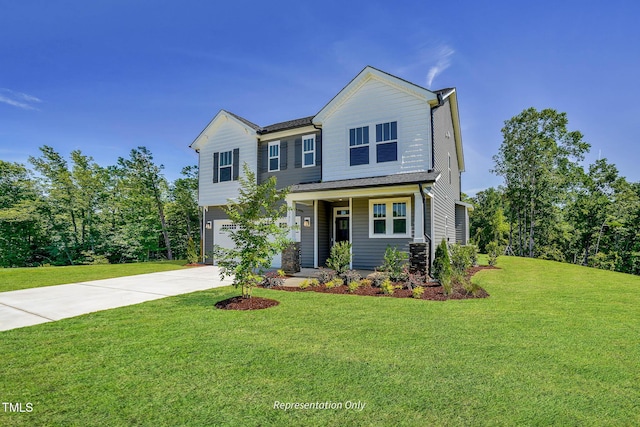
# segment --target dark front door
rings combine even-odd
[[[349,241],[349,217],[337,217],[335,220],[335,234],[336,238],[335,239],[336,243],[343,241]]]

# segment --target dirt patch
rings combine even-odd
[[[279,305],[278,301],[270,299],[258,297],[244,298],[237,296],[219,302],[215,304],[215,307],[219,309],[232,310],[256,310],[268,308]]]
[[[370,286],[366,286],[360,287],[351,293],[346,285],[344,285],[332,288],[328,288],[324,285],[320,285],[303,289],[298,287],[284,286],[271,287],[270,289],[292,292],[315,292],[337,294],[348,294],[366,296],[405,298],[412,298],[412,291],[408,289],[396,289],[392,295],[384,294],[381,288]],[[461,284],[454,283],[451,295],[446,295],[442,286],[437,282],[427,282],[424,287],[424,292],[420,299],[441,301],[453,299],[464,299],[485,298],[490,296],[484,289],[480,288],[474,293],[470,293],[465,290]],[[469,278],[479,271],[487,269],[494,269],[497,267],[485,266],[479,266],[468,269],[466,275]],[[395,285],[402,286],[401,282]]]

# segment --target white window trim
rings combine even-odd
[[[234,157],[233,159],[234,154],[234,150],[225,150],[227,151],[223,151],[219,152],[218,157],[218,174],[217,181],[218,183],[231,182],[233,181],[233,172]],[[228,153],[230,152],[231,154],[230,156],[231,160],[230,164],[226,165],[221,165],[221,158],[223,153]],[[221,173],[223,168],[229,168],[230,172],[230,180],[221,181]]]
[[[268,172],[276,172],[280,171],[280,154],[281,152],[280,141],[272,141],[274,142],[269,142],[268,147]],[[271,147],[273,146],[277,146],[278,148],[278,155],[276,156],[271,156]],[[273,159],[277,159],[278,161],[278,165],[277,169],[272,169],[271,166],[271,160]]]
[[[312,135],[306,135],[302,137],[302,168],[311,167],[315,166],[316,164],[316,138],[315,134],[310,134]],[[313,141],[313,150],[309,150],[305,151],[304,147],[304,143],[305,139],[312,139]],[[310,153],[314,154],[313,155],[313,160],[311,164],[305,164],[305,154],[309,154]]]
[[[369,167],[373,165],[384,164],[393,164],[399,162],[401,157],[400,152],[400,142],[401,138],[400,134],[401,126],[401,120],[398,118],[392,118],[388,119],[382,119],[374,121],[360,122],[346,126],[346,140],[348,160],[350,157],[350,150],[354,148],[369,146],[369,163],[361,165],[351,166],[347,162],[348,168]],[[393,161],[378,163],[376,155],[377,151],[377,144],[392,143],[392,142],[396,142],[397,152],[397,157],[395,161]],[[395,140],[384,141],[376,142],[376,125],[392,122],[396,122],[396,130],[397,134]],[[369,142],[366,144],[356,145],[350,146],[350,129],[362,128],[360,127],[368,127],[369,137]]]
[[[369,199],[369,238],[412,238],[412,226],[411,219],[412,215],[411,204],[411,197],[400,197],[402,198],[378,199]],[[407,222],[406,227],[406,233],[402,234],[393,234],[393,203],[399,203],[406,203],[407,208],[406,219]],[[386,234],[374,234],[374,228],[373,205],[376,204],[387,204],[386,212],[387,210],[386,223]]]

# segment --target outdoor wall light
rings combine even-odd
[[[212,221],[207,221],[205,227],[205,228],[209,230],[212,229]]]
[[[311,218],[309,217],[305,217],[303,221],[303,226],[306,227],[310,227],[311,225]]]

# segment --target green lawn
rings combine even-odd
[[[0,292],[79,282],[91,280],[96,280],[179,269],[187,262],[183,260],[176,261],[165,261],[124,264],[88,265],[49,267],[17,268],[0,268]]]
[[[231,312],[212,309],[215,302],[238,293],[233,288],[219,288],[0,333],[0,402],[33,403],[33,412],[17,414],[0,411],[0,425],[130,426],[222,425],[403,426],[587,425],[600,426],[640,425],[640,277],[536,260],[501,257],[498,270],[480,272],[474,279],[492,295],[487,299],[439,302],[310,293],[291,293],[258,289],[254,295],[279,299],[279,307],[253,312]],[[342,409],[273,410],[274,402],[334,402],[343,404]],[[367,403],[362,411],[343,409],[347,401]]]

